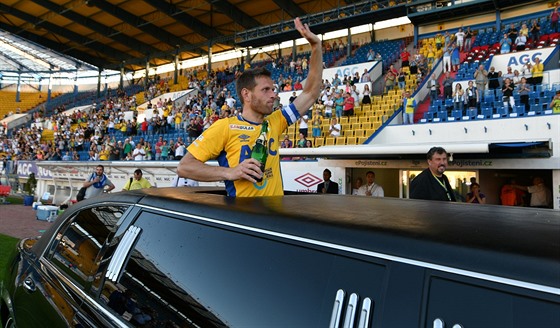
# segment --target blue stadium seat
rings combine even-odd
[[[523,105],[517,105],[512,108],[512,112],[510,113],[510,117],[523,116],[525,115],[525,106]]]
[[[541,106],[538,104],[532,104],[531,103],[529,113],[528,111],[527,116],[529,116],[540,115],[542,112],[542,106]]]
[[[508,116],[508,108],[501,106],[502,107],[497,107],[496,110],[495,114],[493,114],[492,118],[500,118]]]
[[[432,121],[435,113],[427,111],[429,112],[424,112],[424,117],[418,122],[423,123],[427,123]]]
[[[447,121],[448,116],[448,112],[446,110],[442,110],[437,112],[437,117],[434,117],[433,121],[436,122],[443,122]]]
[[[447,120],[450,121],[459,121],[462,117],[462,110],[452,110],[451,112],[451,116],[447,117]],[[439,116],[439,113],[438,114]]]
[[[475,119],[477,116],[478,112],[476,108],[469,108],[465,110],[465,115],[463,116],[463,120],[465,120],[465,118],[471,119]]]
[[[478,116],[477,114],[477,119],[487,119],[492,117],[493,111],[491,107],[482,107],[481,112]]]

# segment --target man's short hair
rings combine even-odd
[[[242,104],[245,103],[241,93],[243,89],[253,90],[256,85],[256,78],[261,77],[267,77],[271,78],[271,72],[264,68],[258,68],[246,70],[239,76],[236,82],[236,91],[239,97]]]
[[[142,173],[141,169],[136,169],[134,172],[134,174],[142,175]]]
[[[373,174],[374,178],[375,176],[375,172],[371,171],[367,171],[366,176],[370,174],[370,173]]]
[[[323,173],[327,173],[332,176],[332,174],[330,170],[329,169],[325,169]]]
[[[427,155],[427,159],[430,161],[435,153],[440,154],[447,154],[446,150],[444,148],[440,147],[433,147],[428,151]]]

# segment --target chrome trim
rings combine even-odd
[[[96,301],[83,291],[82,287],[75,284],[67,277],[59,271],[57,267],[44,258],[40,259],[41,264],[57,277],[65,286],[69,288],[75,293],[80,296],[83,300],[95,308],[95,310],[100,312],[105,316],[107,320],[113,323],[119,327],[128,328],[128,325],[121,321],[121,318],[116,316],[102,306]]]
[[[445,324],[443,320],[439,318],[436,318],[433,322],[433,328],[444,328],[445,326]]]
[[[202,221],[259,233],[296,241],[362,255],[411,265],[445,272],[459,275],[488,281],[547,293],[560,295],[560,288],[552,287],[523,281],[486,274],[468,270],[460,269],[432,263],[376,252],[321,241],[272,231],[209,218],[145,205],[135,205],[135,206],[198,220]]]
[[[128,255],[132,246],[138,237],[142,229],[133,225],[131,225],[126,231],[121,241],[119,242],[114,254],[111,259],[105,275],[105,277],[113,282],[117,281],[120,274],[126,258]]]
[[[330,321],[329,328],[337,328],[340,326],[340,322],[342,313],[343,304],[345,296],[345,291],[341,289],[339,289],[336,294]]]
[[[352,293],[350,296],[347,306],[345,316],[345,322],[344,320],[343,328],[353,328],[357,309],[358,297],[357,293]]]
[[[372,301],[369,297],[368,297],[364,299],[362,303],[362,307],[360,313],[360,317],[359,322],[357,328],[368,328],[369,326],[370,317]]]
[[[124,202],[116,203],[108,201],[103,202],[97,203],[84,206],[76,210],[72,213],[62,222],[60,224],[56,223],[54,224],[58,224],[56,232],[52,234],[50,238],[46,244],[45,248],[38,252],[38,257],[48,257],[51,249],[52,244],[56,238],[58,233],[71,221],[70,224],[74,223],[77,214],[86,209],[95,208],[105,206],[126,206],[127,208],[122,215],[122,216],[117,222],[115,226],[115,232],[118,228],[123,221],[122,221],[124,217],[127,217],[130,211],[137,206],[135,203],[128,203]],[[45,238],[43,235],[41,238]]]

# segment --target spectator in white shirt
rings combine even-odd
[[[136,146],[135,150],[133,151],[132,156],[135,161],[142,161],[145,159],[145,155],[146,155],[145,151],[140,143],[139,142]]]
[[[338,123],[337,118],[333,118],[331,122],[332,122],[329,129],[329,135],[332,137],[339,137],[341,134],[341,125]]]

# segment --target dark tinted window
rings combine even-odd
[[[348,294],[357,293],[361,299],[368,297],[375,302],[382,293],[382,284],[386,271],[385,266],[305,246],[270,239],[266,236],[261,236],[165,217],[152,213],[143,213],[133,225],[143,229],[118,284],[106,283],[104,290],[112,309],[133,323],[135,313],[157,326],[171,323],[183,326],[192,322],[201,327],[221,326],[250,327],[328,327],[337,290],[342,289]]]
[[[101,276],[103,269],[99,267],[103,265],[108,261],[103,259],[110,239],[117,227],[116,224],[128,207],[108,206],[85,209],[78,213],[64,225],[57,235],[50,249],[49,255],[53,263],[75,280],[75,281],[83,286],[88,286],[92,283],[95,285],[101,281]]]

